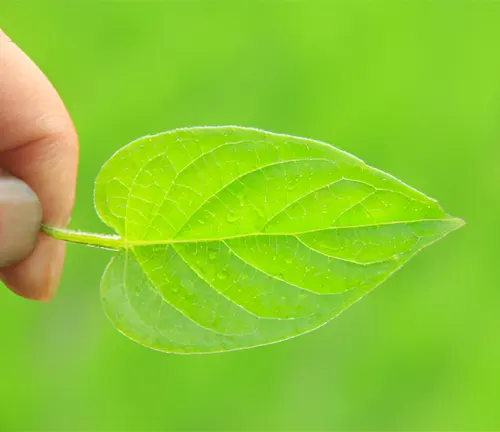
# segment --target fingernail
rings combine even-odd
[[[19,179],[5,174],[5,172],[0,172],[0,267],[5,267],[16,263],[27,257],[33,250],[36,244],[42,220],[42,211],[40,203],[37,196],[28,185]]]

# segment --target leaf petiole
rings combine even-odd
[[[122,249],[125,246],[122,238],[118,236],[98,234],[96,233],[89,233],[63,228],[50,227],[42,224],[41,231],[53,238],[73,243],[84,244],[89,246],[107,249],[116,250]]]

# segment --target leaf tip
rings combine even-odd
[[[454,229],[458,229],[466,225],[467,223],[464,219],[460,218],[454,218],[455,224],[456,224],[456,228]]]
[[[450,233],[459,229],[466,225],[467,223],[464,219],[456,217],[450,217],[448,220],[449,223],[447,232]]]

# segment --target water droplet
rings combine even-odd
[[[237,193],[237,196],[240,201],[240,205],[242,205],[246,202],[247,196],[245,192],[244,191]]]
[[[291,259],[287,259],[286,262],[287,264],[291,265],[293,262],[293,260]]]
[[[229,223],[233,223],[238,221],[240,219],[240,215],[237,214],[233,212],[231,212],[227,214],[226,219]]]
[[[226,270],[222,270],[217,273],[217,277],[222,280],[229,278],[227,277],[229,276],[227,271]]]
[[[196,221],[198,222],[198,223],[202,225],[204,225],[205,221],[201,219],[200,219]]]
[[[209,259],[214,260],[216,259],[217,255],[217,253],[212,251],[212,252],[209,253]]]
[[[263,210],[260,208],[256,206],[257,207],[253,207],[253,209],[259,218],[263,219],[267,220],[266,216]]]

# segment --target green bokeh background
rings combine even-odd
[[[102,163],[119,147],[142,135],[184,126],[236,124],[324,140],[354,154],[440,200],[447,211],[466,220],[468,225],[420,254],[382,286],[322,329],[288,342],[251,350],[211,356],[175,356],[155,352],[138,345],[116,332],[100,308],[99,279],[111,253],[70,244],[60,292],[50,304],[39,304],[20,299],[5,289],[0,290],[0,430],[379,430],[500,430],[500,251],[500,3],[496,1],[359,1],[355,0],[251,1],[98,1],[0,0],[0,26],[40,65],[59,91],[75,121],[82,145],[76,205],[70,227],[108,233],[93,211],[93,181]]]

